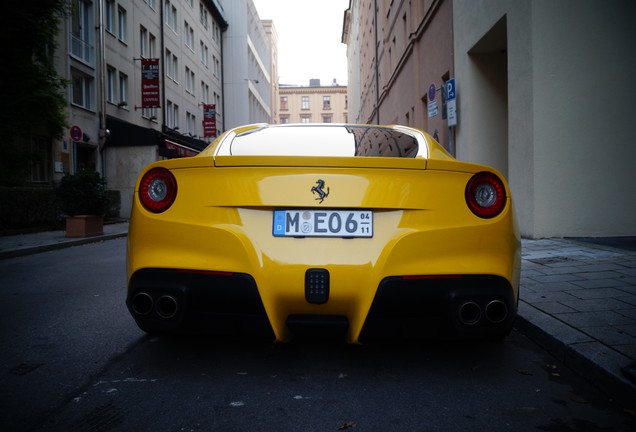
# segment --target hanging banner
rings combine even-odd
[[[160,107],[160,106],[159,59],[141,59],[142,75],[142,81],[141,85],[142,93],[142,108]]]
[[[203,121],[204,137],[217,137],[216,116],[216,105],[212,104],[203,104]]]

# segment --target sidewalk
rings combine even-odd
[[[540,240],[523,240],[521,290],[517,328],[569,367],[595,384],[617,400],[625,401],[634,408],[636,397],[636,251],[567,239],[544,239]],[[103,236],[75,239],[66,238],[63,231],[46,232],[4,237],[0,237],[0,259],[9,258],[127,236],[128,223],[105,225]]]
[[[544,239],[540,240],[523,240],[521,287],[519,311],[516,327],[572,369],[617,399],[628,402],[634,408],[636,399],[636,251],[566,239]]]
[[[0,259],[4,259],[43,252],[57,249],[113,239],[127,236],[128,228],[128,222],[123,223],[104,224],[104,235],[84,238],[67,238],[64,231],[51,231],[34,233],[11,236],[0,236]]]

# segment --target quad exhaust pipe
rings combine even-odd
[[[508,307],[503,301],[499,300],[493,300],[486,305],[485,310],[485,316],[491,323],[496,324],[502,323],[508,316]]]
[[[461,323],[467,326],[473,326],[478,324],[482,318],[482,307],[477,303],[473,301],[466,301],[459,306],[458,311],[458,318]],[[493,300],[487,303],[483,311],[483,314],[488,321],[493,324],[499,324],[505,321],[509,312],[506,303],[500,300]]]
[[[177,314],[179,307],[177,299],[171,295],[163,295],[155,302],[153,297],[146,292],[138,292],[132,299],[131,307],[134,313],[141,316],[147,316],[154,310],[158,316],[164,319],[168,319],[173,317]]]

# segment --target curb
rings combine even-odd
[[[594,339],[580,331],[520,300],[518,313],[515,325],[517,329],[552,355],[569,368],[590,382],[626,408],[636,409],[636,385],[630,381],[623,375],[622,370],[630,364],[631,360],[620,353]]]
[[[127,236],[127,232],[109,234],[70,240],[66,240],[56,243],[33,246],[4,251],[0,251],[0,259],[6,259],[30,255],[55,250],[76,246],[77,246],[125,237]]]

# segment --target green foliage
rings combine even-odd
[[[0,43],[3,48],[3,78],[0,82],[0,93],[2,97],[0,104],[0,152],[3,156],[0,160],[0,183],[5,184],[11,183],[27,169],[30,157],[29,152],[21,148],[10,150],[9,147],[16,146],[16,138],[29,135],[35,131],[60,139],[68,125],[66,117],[67,100],[66,95],[67,80],[58,74],[55,67],[55,58],[57,47],[56,39],[61,27],[62,18],[67,14],[69,3],[65,0],[42,0],[27,2],[20,0],[6,0],[2,2],[3,12],[0,18]]]
[[[65,175],[62,179],[57,189],[58,201],[62,212],[66,215],[72,216],[79,215],[104,215],[109,205],[109,201],[106,189],[106,180],[98,172],[87,170],[83,170],[73,175]]]

